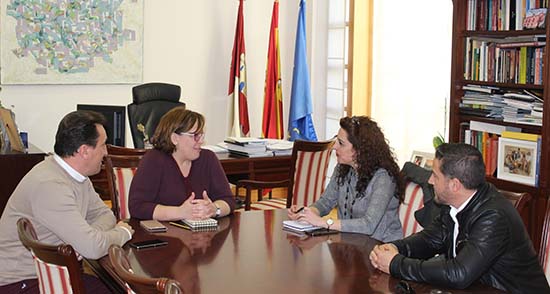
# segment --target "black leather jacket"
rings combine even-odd
[[[534,249],[520,216],[511,203],[506,199],[490,184],[484,184],[477,192],[465,208],[457,216],[459,231],[456,244],[456,257],[452,257],[452,240],[454,224],[449,214],[450,206],[444,206],[432,224],[420,232],[405,239],[393,242],[398,248],[400,253],[393,258],[390,264],[390,271],[392,275],[403,279],[427,283],[435,285],[462,289],[467,287],[478,280],[482,283],[512,293],[550,293],[550,288],[539,263]],[[441,256],[433,258],[437,253]]]

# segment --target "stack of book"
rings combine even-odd
[[[245,137],[227,137],[224,141],[226,147],[231,155],[239,157],[268,157],[273,156],[273,152],[266,148],[267,143],[266,139],[251,138]]]
[[[274,156],[279,156],[292,155],[293,143],[292,141],[273,139],[268,139],[267,146],[266,144],[267,150],[268,150],[272,151]]]
[[[524,90],[521,92],[510,90],[504,90],[494,87],[474,85],[463,85],[464,95],[459,106],[461,114],[493,118],[507,122],[536,125],[542,125],[542,98],[542,94],[532,90]]]

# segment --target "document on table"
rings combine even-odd
[[[306,222],[291,220],[286,220],[284,221],[283,222],[283,228],[290,229],[294,231],[305,232],[315,230],[319,228],[321,228],[320,227],[312,225]]]

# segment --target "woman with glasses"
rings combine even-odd
[[[147,152],[142,159],[136,173],[133,178],[129,193],[129,210],[132,217],[140,219],[172,220],[189,219],[203,219],[211,217],[220,217],[230,214],[236,205],[226,177],[221,165],[215,154],[211,150],[200,149],[203,143],[205,120],[201,114],[188,110],[183,107],[176,107],[165,114],[160,121],[152,139],[153,149]]]
[[[289,218],[296,220],[303,220],[313,225],[346,232],[362,233],[384,242],[392,241],[403,238],[402,227],[399,219],[398,210],[399,204],[402,200],[404,183],[392,152],[381,130],[375,122],[366,116],[342,117],[334,148],[338,163],[334,171],[330,182],[318,201],[309,207],[301,208],[292,205],[288,212]],[[321,217],[328,214],[336,206],[338,214],[338,220],[329,219],[325,220]]]

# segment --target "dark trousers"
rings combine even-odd
[[[2,286],[0,286],[0,294],[39,294],[39,284],[38,279],[29,279]],[[83,283],[87,293],[92,293],[107,294],[111,293],[107,287],[103,283],[103,282],[96,277],[86,274],[82,274]]]

